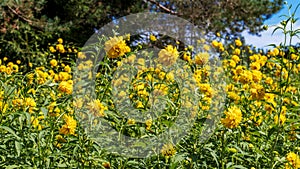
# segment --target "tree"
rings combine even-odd
[[[234,35],[239,36],[242,31],[247,30],[254,34],[258,34],[262,29],[262,23],[281,8],[284,0],[189,0],[108,0],[14,0],[2,0],[0,3],[1,16],[0,14],[0,58],[6,56],[27,58],[39,55],[39,50],[48,44],[50,39],[61,37],[68,41],[76,43],[82,46],[90,36],[94,33],[94,29],[97,29],[106,24],[114,19],[133,13],[145,11],[157,11],[169,13],[186,19],[197,25],[203,30],[207,32],[219,32],[224,35]]]
[[[233,35],[240,36],[240,33],[246,30],[250,33],[258,35],[263,29],[262,26],[265,20],[269,19],[273,14],[277,12],[282,8],[283,4],[283,0],[188,0],[184,1],[180,0],[145,0],[150,4],[155,4],[151,6],[151,10],[161,11],[165,12],[182,17],[188,20],[197,25],[202,29],[208,33],[211,32],[218,32],[224,35]]]
[[[139,0],[133,0],[128,2],[124,0],[112,0],[108,1],[104,0],[1,0],[0,5],[0,58],[7,57],[11,60],[17,59],[26,60],[35,60],[40,57],[43,53],[40,49],[45,49],[50,41],[61,36],[64,40],[75,43],[81,47],[89,37],[94,33],[94,29],[100,27],[109,22],[114,18],[127,15],[133,12],[136,12],[143,9],[144,2]]]
[[[2,57],[15,58],[17,55],[21,58],[27,56],[38,55],[41,46],[45,39],[52,37],[52,34],[48,32],[56,32],[59,28],[57,21],[49,21],[46,17],[41,15],[41,11],[45,3],[45,0],[39,1],[30,1],[20,0],[22,1],[3,0],[0,4],[0,9],[1,13],[0,18],[0,58]]]
[[[97,29],[113,20],[113,19],[128,15],[132,13],[138,12],[144,9],[144,5],[143,1],[137,0],[132,0],[128,1],[122,0],[109,0],[111,1],[103,0],[48,0],[43,11],[48,17],[52,19],[58,17],[60,20],[60,24],[64,25],[69,28],[69,31],[63,36],[75,42],[78,42],[82,44],[94,33],[94,29]]]

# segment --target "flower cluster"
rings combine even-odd
[[[225,111],[226,118],[221,120],[222,124],[226,127],[231,128],[236,128],[241,123],[242,119],[242,113],[240,109],[238,107],[234,106],[229,108],[228,107],[228,111]]]
[[[174,148],[173,144],[170,143],[168,144],[163,145],[162,149],[161,150],[162,155],[168,158],[175,155],[176,151],[175,146]]]
[[[118,36],[120,37],[112,37],[106,42],[105,43],[105,48],[104,48],[109,58],[117,58],[122,56],[131,51],[130,47],[128,46],[127,45],[125,41],[122,36]]]
[[[77,122],[73,117],[68,115],[64,115],[64,119],[65,123],[60,129],[59,132],[60,134],[69,135],[67,134],[75,135],[76,125],[77,127]]]
[[[158,52],[158,57],[159,63],[160,63],[165,66],[172,65],[175,63],[179,55],[179,53],[176,48],[171,45],[167,45],[165,48],[165,49],[160,50],[159,54]]]
[[[286,156],[286,160],[289,162],[285,164],[285,169],[299,169],[300,167],[300,159],[298,155],[293,152],[288,153]]]

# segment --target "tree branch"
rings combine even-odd
[[[25,17],[20,14],[15,10],[13,9],[9,6],[7,6],[9,10],[11,10],[13,13],[26,22],[30,23],[28,24],[30,25],[34,28],[38,29],[39,30],[43,31],[43,30],[42,26],[41,28],[39,24],[39,27],[38,24],[34,24],[34,21],[31,20]]]
[[[151,3],[157,6],[163,10],[171,14],[176,15],[180,15],[180,14],[162,5],[158,2],[157,2],[154,0],[144,0]]]
[[[33,21],[30,20],[26,18],[21,15],[16,11],[9,6],[7,6],[13,13],[23,20],[27,22],[31,25],[32,25]]]

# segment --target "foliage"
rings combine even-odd
[[[0,31],[1,35],[0,48],[0,58],[7,57],[11,60],[19,59],[24,60],[28,63],[34,61],[39,62],[39,59],[44,52],[39,50],[46,48],[48,42],[59,37],[63,37],[67,41],[71,41],[76,44],[83,45],[94,32],[94,29],[96,29],[111,21],[113,18],[139,11],[142,7],[141,2],[135,1],[130,1],[130,3],[116,0],[117,1],[99,1],[91,0],[87,1],[83,0],[64,1],[54,0],[43,1],[37,0],[5,0],[0,3],[1,14],[0,17]]]
[[[261,1],[170,1],[157,1],[154,6],[153,1],[131,0],[133,1],[113,0],[115,1],[77,0],[68,1],[62,0],[45,0],[41,1],[33,0],[3,0],[0,5],[1,12],[0,19],[1,23],[0,28],[1,33],[0,52],[1,59],[5,56],[12,60],[17,58],[30,62],[41,56],[44,51],[39,51],[47,46],[47,42],[62,36],[65,41],[70,41],[80,46],[84,44],[94,31],[114,19],[133,13],[145,11],[158,11],[167,12],[158,7],[162,5],[172,10],[176,11],[179,16],[189,20],[198,25],[204,30],[208,32],[219,32],[223,35],[237,35],[244,30],[250,30],[251,33],[258,33],[262,30],[261,27],[262,23],[281,8],[282,0],[271,1],[267,0]]]
[[[257,1],[235,0],[219,0],[215,1],[207,0],[192,1],[186,0],[188,1],[173,0],[169,1],[165,0],[156,1],[173,12],[177,15],[186,19],[197,25],[207,33],[213,32],[215,33],[219,32],[224,36],[240,36],[240,33],[246,30],[253,34],[258,34],[263,30],[262,26],[265,20],[269,19],[272,15],[277,12],[282,8],[283,4],[283,0],[265,0]],[[166,12],[166,10],[160,8],[155,4],[152,8],[159,11]],[[154,1],[149,0],[150,2]]]
[[[13,60],[17,58],[23,60],[28,56],[29,62],[33,59],[39,58],[43,51],[41,51],[45,46],[45,41],[54,36],[55,26],[57,22],[48,22],[47,18],[40,13],[46,1],[18,1],[6,0],[1,2],[0,7],[1,11],[0,20],[1,23],[0,28],[1,32],[0,51],[1,58],[6,57]]]

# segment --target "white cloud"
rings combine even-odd
[[[278,25],[270,26],[267,31],[265,31],[261,32],[261,36],[260,37],[253,35],[248,34],[246,31],[241,34],[245,37],[246,44],[255,46],[258,48],[263,48],[267,49],[269,44],[274,44],[279,45],[279,44],[284,42],[284,35],[282,32],[282,30],[278,30],[272,35],[273,30],[278,26],[280,26],[280,24],[276,24]],[[292,42],[292,44],[300,43],[300,39],[296,37],[293,37]],[[300,29],[300,23],[298,22],[297,21],[293,27],[294,31],[296,29]],[[288,30],[290,27],[291,26],[287,26]],[[287,42],[289,42],[289,37],[288,40]]]

